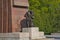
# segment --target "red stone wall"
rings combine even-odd
[[[12,25],[13,29],[12,27],[13,31],[20,31],[22,26],[21,27],[21,23],[20,22],[24,19],[25,19],[24,15],[25,15],[28,10],[29,9],[23,8],[21,8],[13,7],[12,19]],[[24,24],[23,23],[23,25],[24,25]]]
[[[21,21],[26,18],[24,16],[28,10],[27,6],[28,8],[29,4],[28,6],[28,0],[0,0],[0,33],[4,33],[13,32],[20,32],[21,30],[22,25],[21,27]],[[14,5],[16,6],[18,7],[14,7]],[[23,25],[24,25],[24,24],[23,23]]]
[[[23,23],[22,25],[24,26],[21,26],[22,19],[23,20],[26,18],[24,17],[26,13],[28,10],[28,8],[25,8],[29,6],[28,1],[29,0],[14,0],[13,6],[14,6],[12,9],[12,27],[13,31],[12,29],[13,32],[17,32],[21,31],[21,28],[26,25]]]
[[[4,32],[2,33],[12,32],[12,27],[11,24],[12,26],[11,19],[11,14],[10,16],[11,12],[11,0],[0,0],[0,33]]]
[[[0,0],[0,32],[2,32],[2,0]]]

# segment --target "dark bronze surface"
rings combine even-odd
[[[27,12],[25,16],[26,17],[26,21],[27,27],[34,27],[33,20],[34,18],[34,14],[31,10]]]

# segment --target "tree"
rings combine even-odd
[[[60,31],[60,24],[59,26],[60,22],[60,0],[29,0],[30,5],[29,9],[33,11],[35,13],[34,16],[35,16],[34,21],[35,26],[38,26],[40,31],[45,31],[43,32],[48,33]],[[58,30],[57,31],[57,29],[58,29]]]

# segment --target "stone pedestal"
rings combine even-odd
[[[29,33],[23,33],[25,32],[20,33],[14,32],[16,33],[0,33],[0,40],[29,40]]]
[[[39,32],[39,28],[37,27],[32,27],[30,28],[23,28],[23,30],[21,31],[25,32],[29,32],[30,38],[32,39],[36,39],[45,38],[44,33],[45,32]]]

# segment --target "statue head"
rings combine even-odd
[[[34,14],[32,10],[30,10],[29,9],[28,14],[31,13],[29,14],[33,16]]]

